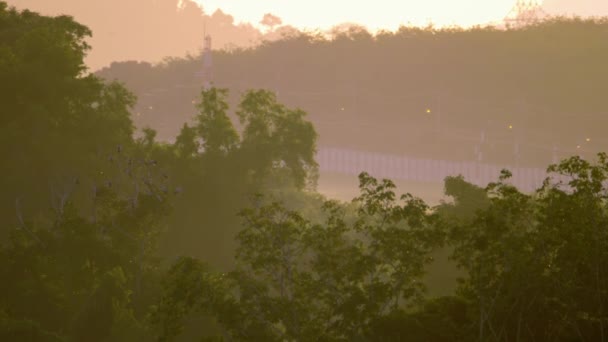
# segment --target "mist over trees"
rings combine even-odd
[[[602,130],[607,123],[604,114],[602,85],[608,80],[608,69],[604,62],[608,57],[606,19],[557,19],[516,30],[504,30],[491,28],[455,29],[411,28],[403,27],[395,33],[385,32],[374,36],[357,26],[337,27],[333,40],[319,35],[300,33],[279,41],[268,42],[256,48],[230,52],[213,52],[214,84],[238,92],[253,88],[273,89],[284,104],[305,109],[320,133],[319,144],[323,146],[347,146],[354,149],[454,160],[476,160],[481,153],[484,162],[511,165],[516,164],[543,167],[552,162],[553,148],[558,158],[576,154],[591,157],[608,146]],[[178,123],[189,118],[192,113],[187,101],[195,96],[196,72],[202,65],[200,58],[174,58],[160,65],[136,64],[132,62],[117,63],[97,73],[103,78],[123,80],[139,97],[137,124],[155,126],[161,139],[171,139],[179,129]],[[230,99],[232,106],[238,102],[238,96]],[[166,120],[177,115],[179,120]]]
[[[523,193],[509,183],[509,170],[483,189],[458,176],[445,178],[445,195],[452,199],[432,208],[413,193],[398,194],[392,180],[378,180],[361,170],[358,196],[350,202],[331,201],[315,191],[318,169],[314,158],[320,136],[306,111],[280,101],[273,91],[253,88],[241,93],[220,86],[199,90],[182,105],[193,109],[194,117],[183,120],[173,142],[160,141],[154,128],[134,129],[136,96],[125,85],[87,73],[83,60],[89,48],[85,41],[92,31],[68,16],[48,17],[28,11],[17,11],[0,0],[0,159],[0,187],[0,340],[5,341],[451,341],[604,341],[608,339],[608,155],[599,152],[594,158],[569,157],[548,167],[546,181],[534,193]],[[462,276],[455,290],[444,296],[430,296],[425,275],[436,251],[448,253],[455,264],[444,264],[445,269],[457,268]],[[260,51],[286,45],[329,48],[335,44],[377,44],[377,39],[355,30],[332,42],[299,37],[224,56],[239,59],[245,52],[255,61]],[[519,32],[471,31],[473,35],[527,35],[555,24],[563,34],[588,35],[604,23],[577,22],[551,23]],[[133,81],[180,66],[189,69],[188,62],[175,60],[160,66],[133,63],[113,65],[134,72]],[[433,41],[434,33],[419,29],[420,41]],[[576,108],[577,95],[559,103]],[[302,75],[301,88],[317,76]]]

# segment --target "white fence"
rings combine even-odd
[[[387,178],[395,180],[403,180],[419,182],[442,182],[448,176],[462,175],[467,181],[480,186],[486,186],[489,182],[497,181],[502,169],[508,169],[513,175],[509,182],[525,192],[533,191],[542,185],[543,180],[548,176],[544,169],[502,166],[472,162],[461,162],[427,159],[410,158],[405,156],[363,152],[354,150],[335,148],[320,148],[317,155],[317,160],[320,172],[332,172],[353,175],[357,175],[364,171],[377,178]]]

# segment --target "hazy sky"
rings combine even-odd
[[[290,25],[302,29],[327,29],[343,23],[354,23],[366,26],[371,31],[382,29],[395,30],[401,25],[427,25],[431,22],[437,26],[452,25],[466,26],[499,22],[509,11],[517,0],[286,0],[194,0],[200,7],[187,0],[7,0],[8,4],[23,9],[27,8],[48,15],[69,14],[93,30],[93,37],[88,40],[93,48],[85,61],[93,70],[105,66],[113,61],[136,60],[156,62],[167,56],[184,56],[187,52],[197,53],[202,46],[202,34],[205,27],[213,36],[214,48],[223,48],[231,45],[250,46],[260,39],[262,27],[259,23],[265,13],[271,13],[281,18],[284,25]],[[568,14],[608,16],[608,0],[544,0],[543,6],[549,14]],[[180,1],[187,6],[177,11],[177,5]]]
[[[507,13],[512,5],[512,0],[402,0],[398,1],[392,0],[359,1],[347,0],[308,0],[304,1],[266,0],[257,1],[245,0],[196,0],[206,9],[212,11],[219,8],[233,15],[236,21],[245,21],[257,23],[265,12],[270,12],[282,18],[284,22],[300,28],[322,28],[326,29],[343,22],[352,22],[363,25],[374,31],[380,28],[394,30],[402,24],[426,25],[430,20],[439,25],[459,24],[466,25],[488,22],[501,19]]]
[[[282,18],[284,22],[300,28],[327,28],[343,22],[352,22],[364,25],[374,31],[380,28],[394,30],[402,24],[427,25],[430,21],[439,26],[450,25],[468,26],[478,24],[483,24],[501,21],[513,6],[516,0],[377,0],[371,1],[351,0],[228,0],[196,0],[209,13],[219,8],[235,17],[236,21],[248,22],[256,25],[265,13],[270,12]],[[608,15],[608,0],[545,0],[543,5],[547,12],[555,14]]]

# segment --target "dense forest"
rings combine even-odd
[[[215,85],[232,89],[236,94],[230,100],[233,105],[238,102],[237,93],[252,88],[273,89],[282,103],[306,109],[320,134],[320,145],[452,160],[475,160],[481,151],[483,161],[512,166],[516,161],[526,166],[543,167],[553,161],[553,149],[560,159],[576,153],[588,157],[608,147],[608,142],[603,135],[603,127],[607,125],[602,84],[608,83],[608,22],[604,19],[574,19],[556,18],[518,29],[507,30],[489,27],[468,29],[448,28],[440,29],[403,27],[396,32],[382,32],[373,36],[360,27],[348,26],[336,29],[332,37],[313,33],[294,33],[281,40],[268,42],[254,48],[213,51],[213,76]],[[174,138],[180,128],[177,123],[189,119],[195,113],[189,107],[201,81],[194,76],[202,67],[202,58],[171,58],[157,65],[132,61],[116,63],[97,72],[100,77],[123,81],[139,98],[135,120],[138,125],[148,125],[157,129],[162,140]]]
[[[153,128],[136,129],[136,96],[148,82],[130,88],[138,78],[178,75],[173,68],[194,69],[195,61],[174,60],[159,66],[131,63],[117,64],[95,76],[83,64],[90,30],[67,16],[47,17],[25,10],[19,12],[0,0],[0,188],[0,341],[603,341],[608,340],[608,154],[599,153],[591,159],[571,156],[547,167],[547,179],[540,189],[529,195],[508,184],[509,170],[483,189],[458,176],[445,178],[445,194],[452,199],[432,208],[410,192],[399,196],[392,180],[373,178],[363,170],[359,176],[360,194],[349,203],[328,199],[314,191],[318,173],[314,157],[320,135],[307,112],[279,99],[269,84],[247,90],[229,85],[200,89],[175,109],[191,107],[193,118],[184,118],[173,141],[162,141]],[[545,88],[544,107],[557,108],[555,118],[578,114],[575,108],[584,108],[590,116],[571,118],[572,130],[600,111],[599,77],[606,77],[600,58],[607,49],[597,41],[579,37],[605,33],[605,22],[552,22],[520,31],[474,30],[468,33],[406,30],[372,39],[361,32],[329,42],[294,37],[253,50],[217,54],[218,66],[249,56],[233,74],[264,73],[257,65],[290,45],[293,61],[330,58],[319,51],[347,45],[350,56],[365,56],[363,45],[386,44],[400,50],[405,34],[418,34],[417,44],[435,44],[435,35],[452,42],[452,49],[472,44],[501,56],[499,60],[472,54],[462,63],[476,61],[481,77],[497,77],[519,58],[509,46],[528,46],[531,57],[541,50],[540,37],[555,31],[573,39],[561,42],[567,46],[595,46],[597,53],[574,55],[547,65],[542,74],[526,81],[535,89]],[[443,266],[460,274],[459,283],[446,295],[432,295],[426,275],[435,255],[448,252],[452,262]],[[282,82],[336,96],[329,84],[319,84],[315,77],[347,77],[337,71],[308,70],[303,66]],[[445,88],[460,77],[470,86],[454,86],[454,92],[481,91],[488,102],[506,101],[507,74],[503,74],[500,90],[473,82],[464,70],[445,78]],[[126,85],[99,77],[120,69],[142,68]],[[411,91],[411,85],[397,83],[399,72],[386,73],[386,93]],[[400,58],[427,60],[415,69],[421,72],[431,57],[409,49]],[[375,69],[360,68],[355,77],[370,77],[395,60],[387,59]],[[539,137],[557,134],[550,121],[539,121]],[[391,120],[388,112],[378,108],[377,122]],[[441,52],[453,64],[464,55]],[[441,74],[442,63],[437,62],[428,75]],[[494,40],[498,35],[511,43],[507,48]],[[524,91],[521,84],[510,84],[510,91]],[[373,96],[373,92],[361,94],[360,100]],[[594,63],[577,64],[588,57]],[[376,132],[366,131],[370,142]],[[419,79],[419,89],[429,86]],[[583,88],[581,72],[588,80]]]

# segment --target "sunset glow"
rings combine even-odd
[[[301,29],[327,29],[342,23],[357,23],[365,26],[373,32],[381,29],[394,30],[403,25],[425,26],[432,23],[436,26],[449,26],[456,25],[466,27],[494,23],[502,20],[514,5],[515,0],[463,0],[459,1],[449,0],[406,0],[402,1],[382,0],[371,2],[338,0],[330,1],[315,0],[301,1],[267,0],[263,1],[235,0],[231,1],[221,0],[197,0],[203,7],[206,13],[212,13],[219,9],[234,16],[236,22],[247,22],[259,27],[259,22],[265,13],[272,13],[282,18],[284,24],[288,24]]]

